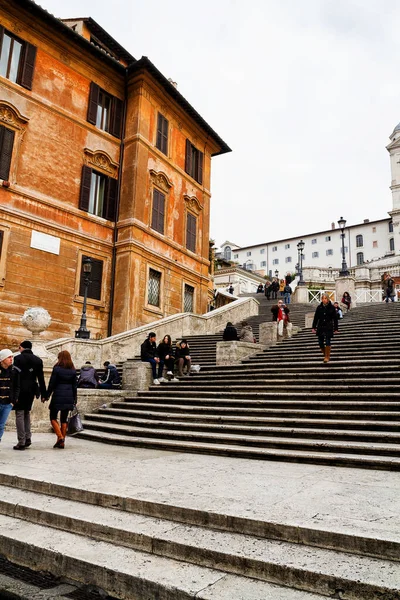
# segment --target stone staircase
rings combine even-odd
[[[400,470],[400,303],[361,306],[349,312],[340,323],[340,332],[334,339],[331,362],[324,366],[315,335],[305,329],[294,337],[251,357],[240,365],[228,367],[216,367],[209,358],[200,373],[175,383],[171,382],[140,391],[137,397],[129,397],[93,414],[86,415],[82,437],[103,442],[178,451],[209,453],[249,458],[345,466]]]
[[[353,530],[323,529],[314,524],[298,526],[230,515],[228,507],[223,511],[184,507],[164,501],[156,502],[137,497],[109,493],[93,489],[93,481],[87,486],[68,483],[58,484],[48,478],[23,476],[5,472],[0,474],[0,554],[15,563],[62,578],[72,579],[96,587],[120,600],[321,600],[326,597],[350,600],[395,600],[400,598],[400,542],[387,536],[378,539]],[[87,598],[74,593],[62,595],[32,592],[29,598]],[[12,598],[28,598],[12,594]]]

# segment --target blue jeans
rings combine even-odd
[[[97,387],[99,389],[113,389],[113,387],[111,383],[99,383]]]
[[[386,295],[385,302],[388,303],[390,299],[393,303],[394,301],[394,295],[390,295],[392,294],[390,292],[386,292]]]
[[[290,293],[285,293],[284,296],[284,300],[285,304],[290,304]]]
[[[12,404],[0,404],[0,440],[2,438],[7,420],[12,409]]]
[[[154,358],[150,358],[144,361],[145,362],[149,362],[151,365],[152,369],[153,379],[159,378],[163,377],[162,376],[164,365],[164,361],[160,360],[158,364]],[[158,366],[158,378],[157,375],[157,364]]]
[[[324,335],[318,335],[319,346],[323,349],[326,346],[331,346],[331,337],[330,335],[326,335],[322,334]]]

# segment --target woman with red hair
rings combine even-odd
[[[69,352],[64,350],[58,354],[58,360],[56,364],[53,368],[48,387],[46,397],[48,399],[52,396],[49,408],[50,410],[50,419],[53,429],[57,436],[57,441],[53,447],[61,449],[65,448],[65,440],[67,429],[68,412],[73,409],[76,404],[77,398],[77,374]],[[57,419],[60,411],[60,425]]]

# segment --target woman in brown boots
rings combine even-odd
[[[61,351],[58,355],[58,360],[53,369],[49,383],[46,398],[48,399],[52,396],[49,408],[50,410],[50,419],[53,429],[57,436],[57,441],[53,447],[61,449],[65,448],[65,439],[67,431],[67,423],[69,411],[73,410],[77,400],[77,374],[69,352],[67,351]],[[60,425],[57,419],[60,411]]]
[[[331,341],[335,333],[338,333],[338,318],[336,310],[329,298],[328,294],[322,294],[321,299],[321,303],[316,309],[312,327],[312,332],[317,334],[319,345],[324,356],[323,363],[328,363],[330,359],[331,347]]]

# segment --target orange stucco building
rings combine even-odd
[[[45,335],[50,338],[73,335],[79,325],[85,288],[82,262],[84,257],[92,258],[92,272],[88,291],[87,324],[92,337],[104,337],[186,310],[202,314],[207,310],[209,283],[210,157],[230,151],[229,147],[146,57],[136,60],[92,19],[58,20],[30,0],[0,0],[0,345],[14,345],[27,334],[20,324],[21,315],[29,306],[44,306],[54,320]]]

